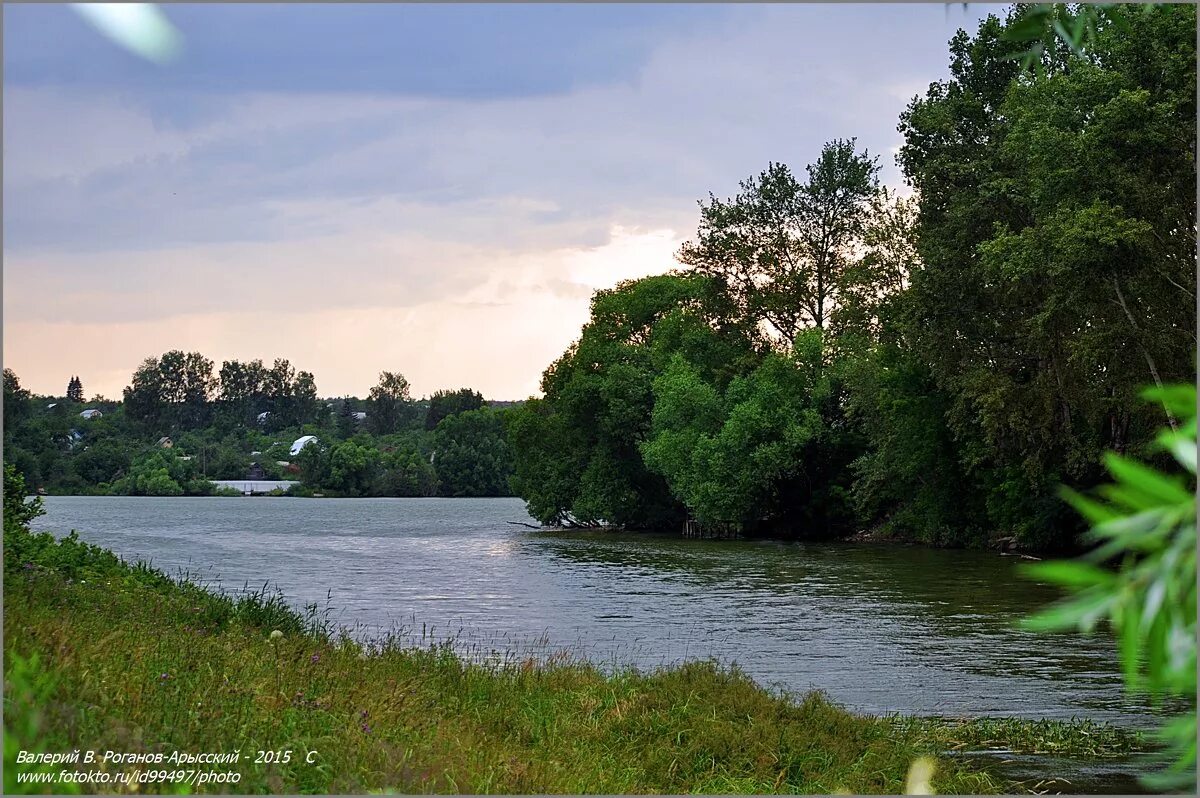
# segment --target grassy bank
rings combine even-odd
[[[930,754],[937,760],[932,786],[941,793],[1001,793],[1009,785],[940,754],[962,741],[997,740],[1016,750],[1034,726],[1017,722],[968,723],[855,716],[818,695],[772,695],[739,673],[702,662],[648,674],[630,672],[608,675],[576,662],[513,662],[494,666],[470,665],[445,647],[364,649],[264,594],[232,599],[121,561],[110,553],[69,538],[63,541],[8,528],[5,533],[6,789],[30,791],[13,781],[15,750],[240,753],[238,763],[198,767],[241,773],[238,783],[198,786],[195,791],[256,792],[421,792],[618,793],[901,792],[912,762]],[[1055,733],[1060,753],[1084,753],[1093,735],[1065,725]],[[291,762],[259,763],[257,751],[289,751]],[[1105,739],[1126,751],[1137,740],[1120,734]],[[141,786],[141,791],[173,791],[161,784]],[[133,766],[109,764],[109,771],[129,771]],[[143,770],[172,766],[138,765]]]

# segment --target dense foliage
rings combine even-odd
[[[1036,8],[1017,6],[1003,20],[989,15],[973,36],[961,31],[950,41],[950,77],[913,99],[899,121],[904,140],[897,160],[913,194],[901,199],[877,185],[878,162],[849,139],[829,142],[800,180],[778,162],[743,182],[736,197],[701,201],[698,234],[678,254],[687,269],[598,292],[580,338],[543,376],[544,397],[516,411],[511,426],[519,491],[542,522],[678,530],[686,519],[711,530],[818,537],[869,529],[933,543],[975,545],[1010,536],[1031,549],[1075,546],[1084,526],[1058,496],[1058,485],[1084,490],[1102,481],[1104,451],[1151,457],[1155,428],[1173,412],[1138,401],[1141,386],[1193,380],[1195,371],[1195,9],[1176,5],[1118,18],[1107,14],[1087,18],[1088,49],[1063,44],[1052,30],[1032,49],[1026,32],[1046,19]],[[1020,62],[1033,49],[1036,70]]]
[[[368,398],[318,399],[312,374],[296,370],[284,359],[265,369],[261,361],[226,361],[215,376],[212,362],[199,353],[170,352],[147,360],[135,371],[121,403],[98,398],[84,404],[69,397],[35,397],[22,387],[15,372],[4,370],[4,458],[31,488],[51,493],[84,493],[158,496],[209,495],[219,492],[212,480],[262,479],[299,481],[294,493],[346,496],[508,496],[513,464],[504,426],[508,409],[491,407],[475,392],[438,393],[437,419],[431,426],[427,417],[434,404],[411,400],[404,376],[385,371]],[[292,443],[306,434],[318,438],[293,457]]]

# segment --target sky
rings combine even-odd
[[[314,374],[321,396],[365,395],[383,369],[406,375],[416,396],[468,386],[495,400],[535,396],[542,371],[579,335],[594,290],[677,267],[674,254],[696,231],[699,198],[736,194],[738,182],[779,160],[802,172],[827,140],[853,137],[880,160],[883,181],[899,188],[897,120],[910,99],[947,74],[947,40],[1002,5],[932,3],[864,5],[165,5],[162,10],[184,38],[180,56],[164,65],[138,58],[104,38],[68,5],[4,5],[3,360],[34,393],[62,395],[72,374],[80,376],[87,394],[117,398],[141,360],[172,349],[197,350],[215,361],[282,358]]]

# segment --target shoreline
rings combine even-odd
[[[74,538],[5,530],[5,604],[12,613],[6,640],[6,678],[15,689],[14,724],[22,720],[21,684],[13,684],[13,666],[36,672],[55,684],[53,696],[27,703],[31,714],[39,703],[57,708],[39,732],[49,750],[122,746],[134,751],[222,749],[233,744],[327,748],[332,738],[343,751],[317,784],[313,768],[241,765],[239,791],[347,791],[394,788],[406,791],[607,792],[900,792],[912,761],[927,757],[936,763],[934,785],[940,792],[1008,792],[1016,783],[952,752],[999,748],[1035,756],[1065,756],[1084,765],[1102,763],[1146,747],[1142,733],[1104,723],[985,718],[963,719],[855,715],[816,693],[797,695],[766,690],[736,670],[697,661],[645,673],[629,670],[609,674],[567,657],[513,659],[491,666],[467,662],[446,646],[365,648],[322,622],[315,608],[304,616],[268,592],[233,597],[176,580]],[[389,768],[384,751],[404,751],[405,769]],[[129,739],[129,722],[142,731]]]
[[[609,525],[589,526],[558,526],[508,520],[503,523],[542,533],[588,533],[641,535],[691,540],[701,542],[770,542],[837,545],[865,545],[892,548],[921,548],[950,551],[994,551],[1001,555],[1036,561],[1044,559],[1039,554],[1049,555],[1062,552],[1021,548],[1011,536],[988,539],[987,545],[977,546],[940,544],[891,536],[879,529],[863,530],[840,537],[806,539],[782,535],[700,536],[663,530],[643,529],[632,529]],[[43,493],[26,495],[26,500],[52,498],[74,498],[179,499],[287,498],[292,499],[382,500],[404,501],[409,500],[477,500],[512,499],[521,500],[520,496],[418,496],[409,497],[379,496],[333,496],[321,494],[296,494],[272,491],[264,493],[216,493],[201,495],[159,496],[101,493]]]

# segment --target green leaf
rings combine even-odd
[[[1050,5],[1041,5],[1031,8],[1025,16],[1009,25],[1001,34],[1001,38],[1008,41],[1026,41],[1039,39],[1045,31],[1047,19],[1051,10]]]
[[[1121,517],[1119,513],[1109,507],[1079,493],[1063,485],[1059,490],[1060,496],[1089,521],[1093,524],[1100,524]]]
[[[1141,634],[1139,622],[1140,618],[1137,605],[1131,601],[1126,601],[1119,616],[1120,620],[1120,633],[1119,643],[1123,673],[1127,687],[1135,692],[1141,688],[1141,682],[1139,671],[1139,657]]]
[[[1057,584],[1076,587],[1088,587],[1113,584],[1118,579],[1112,571],[1086,562],[1076,561],[1057,560],[1021,566],[1021,570],[1030,577]]]
[[[1178,462],[1194,474],[1197,468],[1197,447],[1194,438],[1190,440],[1184,436],[1178,435],[1164,439],[1160,439]]]
[[[1111,473],[1127,486],[1135,488],[1147,497],[1153,502],[1172,505],[1185,503],[1192,499],[1192,494],[1184,489],[1177,478],[1169,477],[1154,469],[1141,464],[1135,461],[1110,452],[1105,457],[1105,462]]]
[[[1020,627],[1032,631],[1055,631],[1075,628],[1085,632],[1090,632],[1098,621],[1107,614],[1116,597],[1105,591],[1090,590],[1076,598],[1052,606],[1021,621]]]
[[[1158,579],[1152,583],[1146,593],[1143,613],[1142,622],[1147,624],[1151,623],[1161,608],[1166,592],[1166,585],[1162,579]]]
[[[1071,50],[1075,55],[1080,56],[1083,54],[1078,37],[1073,35],[1071,31],[1069,31],[1061,20],[1057,18],[1053,20],[1053,27],[1058,36]]]
[[[1160,403],[1177,416],[1181,418],[1196,418],[1197,392],[1194,385],[1184,384],[1171,384],[1160,386],[1155,386],[1147,388],[1141,392],[1142,399]]]

